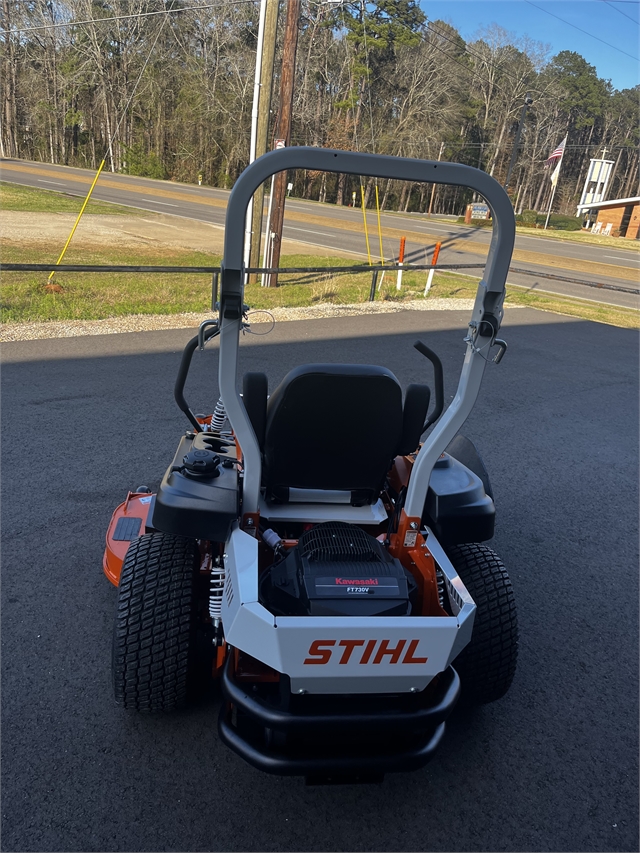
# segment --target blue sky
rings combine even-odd
[[[550,45],[550,57],[562,50],[570,50],[579,53],[596,68],[599,77],[610,80],[616,89],[630,88],[640,82],[640,71],[637,59],[640,54],[640,1],[626,2],[622,0],[531,0],[531,4],[524,0],[420,0],[419,5],[431,20],[442,19],[454,25],[465,40],[470,41],[481,27],[496,23],[517,37],[527,35],[535,40]],[[590,34],[636,58],[635,60],[585,33]],[[549,12],[568,23],[563,22],[551,16]]]

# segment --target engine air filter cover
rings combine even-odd
[[[303,534],[296,548],[291,551],[283,561],[271,567],[261,588],[263,603],[272,610],[284,615],[337,615],[348,616],[409,615],[411,611],[410,597],[416,590],[415,581],[396,559],[390,556],[382,544],[358,528],[340,521],[318,525]]]

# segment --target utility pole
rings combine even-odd
[[[17,136],[16,82],[16,64],[13,37],[11,33],[11,8],[9,0],[3,0],[3,24],[5,28],[5,48],[4,63],[6,71],[4,83],[4,97],[2,123],[0,134],[1,156],[18,157]]]
[[[266,153],[269,125],[271,101],[271,95],[278,23],[279,0],[266,0],[266,11],[264,27],[264,39],[261,69],[255,156],[259,157]],[[260,243],[262,228],[265,186],[263,183],[255,192],[253,202],[251,253],[250,252],[249,266],[254,268],[259,266],[260,260]],[[257,279],[257,274],[250,274],[248,283],[254,283]]]
[[[428,218],[432,217],[431,216],[436,188],[437,185],[434,183],[432,187],[432,191],[431,194],[429,207],[428,212]],[[445,144],[446,143],[442,142],[440,148],[438,157],[438,161],[441,161],[442,155],[444,151]]]
[[[288,147],[290,141],[291,119],[293,100],[293,89],[301,0],[288,0],[285,28],[280,86],[280,106],[275,137],[283,140]],[[276,174],[273,186],[273,198],[272,213],[267,231],[267,241],[273,238],[273,249],[270,262],[270,267],[278,267],[280,259],[287,179],[287,171]],[[270,274],[267,278],[268,287],[277,287],[277,274]]]
[[[524,102],[516,134],[506,180],[504,186],[505,191],[508,189],[509,183],[513,169],[515,165],[521,135],[528,107],[533,103],[533,100],[528,92],[525,96]]]

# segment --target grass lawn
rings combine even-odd
[[[100,319],[137,313],[162,314],[207,310],[210,304],[211,276],[204,274],[185,274],[71,273],[57,272],[53,281],[63,289],[61,293],[51,293],[44,290],[49,272],[4,272],[1,302],[2,321],[7,323],[79,319]],[[218,265],[221,257],[199,252],[191,252],[178,249],[149,250],[144,248],[82,250],[72,245],[65,257],[65,263],[139,265]],[[56,261],[56,252],[37,251],[32,248],[4,247],[2,261],[20,263],[47,263]]]
[[[84,198],[73,196],[67,194],[5,182],[0,182],[0,207],[4,210],[32,212],[71,213],[79,214]],[[100,201],[90,200],[83,214],[114,214],[139,215],[147,212],[138,209]]]
[[[4,273],[1,306],[3,323],[101,319],[132,314],[169,314],[185,312],[205,312],[210,309],[211,277],[206,274],[57,273],[54,280],[63,289],[59,294],[44,291],[48,273],[9,273]],[[245,301],[254,308],[309,306],[322,303],[349,304],[367,301],[371,285],[371,273],[339,274],[319,273],[281,274],[279,288],[262,288],[259,283],[246,288]],[[66,260],[70,263],[104,264],[187,265],[217,266],[221,260],[218,255],[174,249],[83,250],[72,247]],[[639,315],[636,311],[561,297],[543,295],[510,287],[506,304],[528,306],[624,327],[639,328]],[[387,272],[375,300],[401,300],[423,299],[426,272],[404,271],[402,292],[397,293],[395,272]],[[429,298],[475,298],[478,278],[442,272],[435,275]],[[305,255],[290,255],[281,257],[281,266],[345,266],[352,262],[338,257],[323,258]],[[33,249],[9,247],[2,252],[4,262],[43,263],[55,260],[51,253],[42,252],[36,257]]]
[[[48,272],[23,273],[5,272],[3,276],[1,307],[3,323],[82,319],[100,319],[131,314],[167,314],[209,311],[211,298],[211,276],[207,274],[56,273],[54,280],[63,290],[59,294],[44,291]],[[280,274],[278,288],[262,288],[259,283],[246,287],[245,300],[254,308],[309,306],[322,303],[351,304],[368,300],[371,284],[371,273],[338,274],[322,273]],[[69,263],[104,264],[217,266],[221,256],[177,249],[81,250],[72,246],[64,260]],[[396,290],[394,273],[386,274],[375,299],[414,299],[421,295],[426,279],[424,272],[405,272],[400,296]],[[304,255],[282,255],[282,267],[315,266],[347,266],[354,262],[340,257],[326,258]],[[432,294],[474,296],[467,281],[443,274],[435,276]],[[52,253],[35,253],[33,249],[9,247],[3,251],[3,262],[44,263],[56,261]],[[445,278],[455,279],[446,286],[446,293],[440,292]]]
[[[625,328],[640,328],[640,312],[635,310],[560,296],[539,294],[528,290],[508,286],[506,304],[530,307]]]
[[[211,276],[207,274],[56,273],[54,280],[61,292],[49,292],[44,289],[49,273],[3,273],[1,307],[3,323],[102,319],[133,314],[171,314],[185,312],[205,312],[210,310]],[[245,300],[254,308],[301,307],[324,303],[351,304],[366,301],[370,293],[371,273],[316,273],[280,274],[278,288],[262,288],[259,283],[246,287]],[[137,265],[218,266],[220,255],[169,247],[115,247],[87,249],[72,245],[64,259],[66,263]],[[625,327],[639,328],[639,312],[568,298],[544,295],[514,287],[509,289],[507,304],[528,306]],[[0,183],[0,201],[4,209],[38,212],[78,212],[83,201],[59,193],[6,183]],[[404,270],[402,292],[396,291],[396,273],[387,271],[376,293],[376,300],[422,300],[427,272]],[[442,272],[435,275],[429,298],[475,298],[478,277]],[[21,263],[54,263],[60,248],[48,249],[12,245],[3,248],[2,261]],[[338,257],[320,257],[309,255],[288,255],[281,258],[281,267],[324,267],[353,265],[353,261]],[[87,208],[88,213],[120,213],[131,215],[133,209],[92,201]],[[598,238],[611,244],[609,238]]]
[[[561,241],[603,246],[609,248],[622,249],[636,253],[640,252],[640,248],[637,241],[621,237],[608,237],[600,235],[595,235],[586,231],[573,231],[545,230],[518,225],[516,225],[516,232],[518,235],[552,239]]]

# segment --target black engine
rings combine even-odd
[[[260,602],[275,615],[336,616],[409,616],[417,587],[413,578],[395,558],[391,557],[380,542],[357,527],[341,522],[330,522],[317,525],[300,537],[298,545],[277,561],[263,574],[260,584]]]

